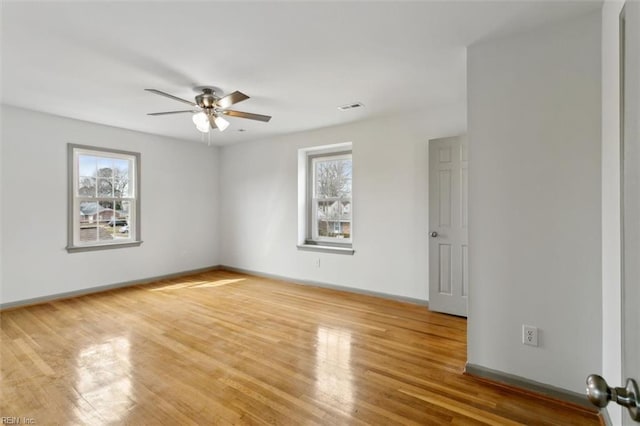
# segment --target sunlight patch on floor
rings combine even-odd
[[[82,348],[76,356],[75,369],[76,378],[75,387],[79,400],[76,404],[75,415],[82,422],[85,418],[86,413],[78,407],[83,407],[85,401],[91,405],[105,422],[121,422],[135,403],[134,391],[131,379],[133,373],[130,355],[130,342],[128,336],[119,336]]]
[[[335,329],[321,326],[317,329],[316,348],[316,358],[315,371],[316,375],[315,388],[315,398],[331,405],[339,405],[349,412],[353,409],[354,401],[354,377],[352,369],[351,350],[352,343],[351,332],[345,329]]]
[[[149,291],[166,291],[177,290],[185,288],[206,288],[217,287],[235,283],[238,282],[245,281],[247,278],[241,278],[239,279],[225,279],[213,281],[195,281],[183,282],[164,286],[152,289]]]
[[[201,284],[193,286],[193,287],[197,288],[216,287],[230,284],[238,282],[245,281],[245,277],[240,279],[231,279],[221,280],[210,282],[208,282]]]

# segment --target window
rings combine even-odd
[[[299,229],[298,248],[309,250],[353,254],[352,245],[353,238],[352,213],[352,162],[351,143],[303,149],[299,151],[299,196],[301,200],[299,204]]]
[[[68,252],[104,249],[140,245],[140,187],[139,170],[140,154],[100,148],[68,144],[69,170]]]
[[[311,157],[312,189],[311,204],[312,241],[318,241],[344,243],[351,243],[351,209],[352,177],[352,162],[351,153],[347,154]]]

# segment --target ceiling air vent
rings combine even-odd
[[[356,108],[359,108],[365,106],[360,102],[355,102],[357,103],[352,103],[344,105],[338,107],[339,110],[344,111]]]

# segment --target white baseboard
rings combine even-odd
[[[5,303],[0,303],[0,310],[2,310],[19,307],[49,302],[55,300],[64,299],[102,292],[114,289],[121,288],[168,279],[200,273],[220,269],[219,265],[206,267],[146,278],[116,283],[72,291],[43,296]]]
[[[224,265],[220,265],[219,269],[267,278],[285,281],[295,284],[305,285],[331,289],[366,295],[416,304],[428,307],[428,301],[420,299],[384,293],[344,286],[309,280],[305,280],[272,274]]]
[[[581,394],[571,391],[553,386],[537,382],[518,376],[491,369],[477,365],[467,363],[465,369],[465,374],[472,376],[497,382],[528,391],[578,406],[592,412],[598,412],[598,409],[589,402],[585,394]]]

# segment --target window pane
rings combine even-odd
[[[127,201],[120,202],[106,201],[101,201],[97,202],[81,202],[78,228],[79,230],[79,239],[81,243],[102,242],[117,239],[126,239],[130,237],[129,226],[129,222],[131,203]]]
[[[96,202],[80,202],[80,224],[87,223],[92,223],[96,221],[97,217],[98,203]]]
[[[332,160],[327,160],[315,161],[314,180],[315,198],[324,198],[351,197],[352,163],[351,159],[340,159]]]
[[[323,237],[328,237],[329,235],[329,224],[327,221],[319,220],[317,221],[318,227],[318,236]]]
[[[101,216],[99,212],[97,215],[80,216],[79,231],[79,239],[81,243],[93,243],[106,240],[112,240],[111,232],[108,228],[107,222],[95,219],[100,219]],[[95,207],[95,203],[93,203]]]
[[[93,156],[81,155],[78,156],[79,164],[79,176],[90,176],[95,177],[97,169],[97,162],[98,158]]]
[[[117,205],[115,226],[114,230],[117,231],[113,233],[114,238],[129,238],[130,234],[130,226],[132,226],[130,219],[131,203],[127,201],[123,201]]]
[[[351,201],[343,200],[340,203],[341,207],[340,218],[344,220],[345,219],[350,219],[351,217]]]
[[[121,217],[125,217],[128,221],[130,217],[131,206],[132,208],[132,203],[128,201],[122,201],[120,202],[119,202],[116,208],[118,212],[118,213]]]
[[[112,230],[111,235],[113,239],[120,238],[128,238],[130,234],[129,232],[130,226],[130,202],[126,201],[115,201],[115,212],[111,219],[109,220],[108,225]]]
[[[98,202],[81,202],[80,206],[79,225],[78,223],[80,234],[78,239],[82,242],[86,242],[97,241],[97,220]]]
[[[97,224],[94,223],[93,225],[81,225],[80,230],[79,239],[81,243],[97,242]]]
[[[113,161],[113,177],[114,197],[131,197],[132,195],[131,187],[129,179],[131,168],[131,162],[127,160],[117,159]]]
[[[111,178],[107,179],[99,178],[97,182],[98,182],[97,189],[98,187],[98,196],[103,197],[111,197],[112,195],[112,189],[113,187]]]
[[[85,197],[92,197],[96,196],[96,178],[87,176],[80,176],[78,184],[78,195]]]
[[[130,177],[133,166],[133,161],[125,159],[116,159],[105,157],[83,155],[79,155],[79,175],[78,196],[96,196],[96,187],[97,189],[97,195],[103,197],[132,197],[133,195],[131,190]]]
[[[100,201],[98,204],[98,220],[102,222],[106,222],[110,221],[114,214],[113,205],[114,203],[110,201]]]
[[[111,221],[115,215],[114,207],[114,203],[110,201],[100,201],[98,204],[98,241],[112,240],[113,229],[109,225]]]
[[[135,225],[131,221],[131,213],[133,209],[133,202],[125,201],[121,203],[119,213],[121,218],[125,220],[126,224],[117,229],[121,237],[129,238],[131,234],[131,227]]]
[[[318,228],[318,236],[320,237],[341,239],[346,238],[350,238],[350,222],[343,221],[337,220],[317,220]]]
[[[326,218],[326,211],[327,209],[326,202],[322,201],[316,201],[318,200],[315,201],[316,205],[316,210],[315,214],[317,219],[322,219]]]
[[[343,238],[350,238],[351,236],[351,222],[349,221],[345,221],[341,222],[341,231]]]
[[[327,217],[328,219],[335,220],[339,219],[340,213],[340,202],[338,201],[331,201],[329,203]]]
[[[97,177],[111,178],[113,174],[113,159],[104,157],[97,157]]]

